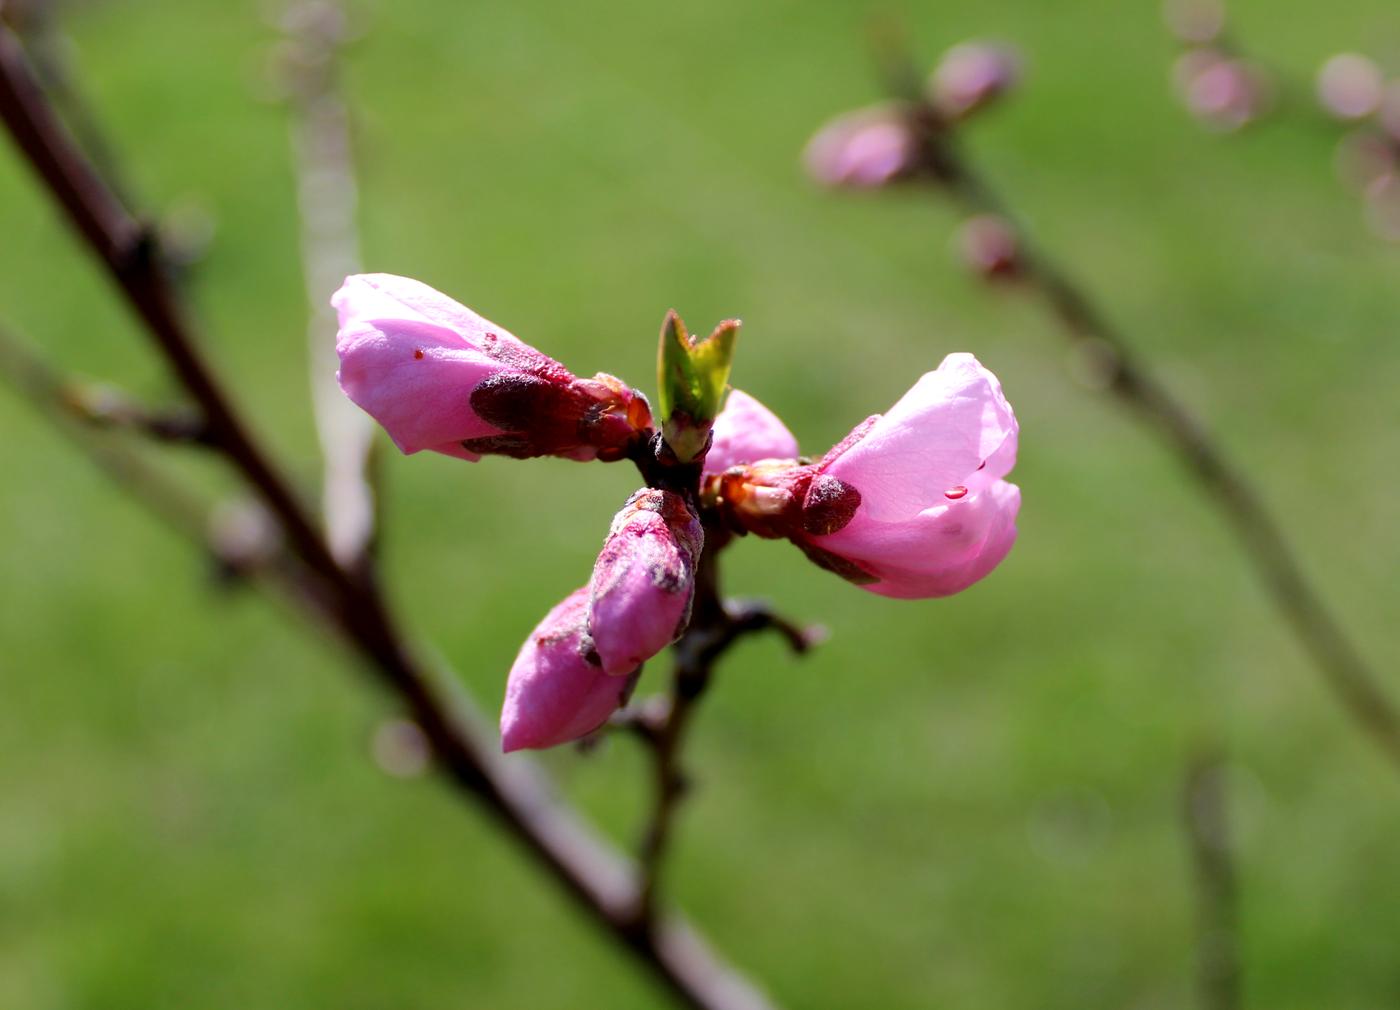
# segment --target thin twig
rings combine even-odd
[[[1183,787],[1183,821],[1191,851],[1197,899],[1198,934],[1197,947],[1198,984],[1202,1010],[1239,1010],[1242,992],[1238,931],[1238,887],[1230,839],[1226,797],[1226,770],[1215,751],[1202,752],[1191,760]]]
[[[187,394],[205,413],[215,447],[248,484],[280,528],[287,544],[304,565],[301,584],[309,597],[325,601],[325,612],[344,641],[400,700],[423,731],[447,780],[482,803],[600,927],[631,951],[682,1005],[703,1010],[763,1010],[771,1005],[751,984],[721,961],[680,917],[668,916],[643,929],[636,920],[638,885],[625,860],[587,831],[516,762],[506,765],[493,740],[464,710],[460,689],[420,659],[398,628],[370,571],[350,572],[337,563],[317,528],[237,413],[198,348],[161,265],[154,236],[129,215],[53,115],[11,31],[0,26],[0,116],[22,155],[89,247],[96,253],[123,297],[136,312]]]
[[[303,269],[309,306],[308,345],[314,414],[323,457],[322,508],[328,544],[339,563],[353,569],[363,563],[375,540],[376,506],[370,470],[374,431],[370,418],[343,395],[336,380],[335,317],[328,303],[329,294],[361,266],[356,222],[357,190],[351,148],[348,110],[340,92],[338,53],[346,31],[346,12],[332,0],[308,0],[290,5],[282,19],[287,38],[279,69],[292,114],[292,140],[297,176]]]
[[[637,916],[644,923],[654,918],[663,868],[669,851],[679,805],[690,785],[681,761],[682,746],[699,701],[710,682],[717,662],[741,637],[766,630],[777,630],[795,654],[804,654],[819,637],[815,632],[805,631],[757,602],[724,604],[719,589],[718,557],[729,536],[717,527],[706,530],[706,541],[696,573],[696,590],[690,624],[674,649],[675,661],[669,703],[645,712],[647,716],[629,725],[649,747],[653,774],[652,807],[640,848],[641,879]]]
[[[1396,765],[1400,765],[1400,716],[1380,681],[1304,574],[1294,551],[1261,496],[1190,409],[1170,391],[1135,353],[1130,342],[1104,315],[1087,294],[1046,253],[1036,248],[1005,203],[963,155],[952,127],[927,105],[916,106],[911,124],[922,140],[922,178],[949,196],[968,214],[994,214],[1016,236],[1015,275],[1024,287],[1039,296],[1072,344],[1094,368],[1103,385],[1160,437],[1185,466],[1206,498],[1223,515],[1278,611],[1348,713]]]
[[[94,415],[82,398],[74,393],[80,387],[62,375],[34,349],[8,329],[0,328],[0,378],[26,399],[37,412],[125,491],[140,500],[166,524],[208,549],[220,565],[236,566],[236,561],[219,550],[208,538],[207,503],[108,433],[93,430],[94,425],[105,426],[104,420]]]

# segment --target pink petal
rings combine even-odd
[[[704,465],[705,473],[718,474],[732,466],[768,459],[795,459],[798,455],[798,443],[792,433],[774,413],[753,397],[734,388],[713,425],[713,440]]]
[[[338,376],[343,392],[384,427],[404,454],[429,449],[468,459],[477,458],[460,447],[461,440],[497,434],[501,430],[480,418],[471,407],[470,396],[477,384],[504,367],[475,349],[453,330],[425,322],[405,319],[353,320],[340,330],[337,348],[342,363]]]
[[[854,486],[862,496],[861,510],[867,518],[887,522],[910,518],[942,501],[945,491],[959,486],[982,487],[1009,471],[1015,460],[1017,422],[995,376],[968,353],[949,354],[936,371],[927,373],[887,412],[843,452],[823,461],[822,470]]]
[[[337,310],[341,327],[358,320],[405,319],[432,323],[455,331],[469,345],[480,348],[487,333],[514,344],[522,343],[509,332],[426,284],[406,277],[383,273],[351,275],[332,297],[331,304]]]
[[[643,489],[632,496],[617,517],[596,563],[590,586],[588,629],[605,672],[616,675],[629,674],[676,639],[687,622],[694,589],[694,572],[704,538],[699,522],[680,497],[670,491]]]
[[[879,187],[908,173],[913,168],[917,153],[917,146],[905,112],[898,106],[884,105],[853,111],[829,122],[810,140],[803,154],[803,161],[809,175],[821,185],[859,188]]]
[[[629,678],[610,676],[584,658],[588,645],[584,630],[588,596],[587,587],[581,587],[552,609],[528,637],[510,671],[501,718],[502,749],[507,753],[524,748],[546,748],[580,738],[599,727],[617,709],[624,704],[633,686]]]
[[[829,537],[813,538],[813,542],[842,556],[861,560],[864,566],[878,576],[881,581],[860,587],[883,596],[909,599],[939,597],[958,593],[985,577],[1007,556],[1017,536],[1015,521],[1020,505],[1020,491],[1015,485],[1000,480],[975,497],[931,511],[914,522],[893,525],[883,530],[867,528],[838,546],[835,542],[848,535],[846,529]]]

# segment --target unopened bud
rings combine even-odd
[[[849,113],[829,122],[810,140],[804,152],[803,161],[809,175],[820,184],[833,187],[877,188],[902,179],[913,173],[917,164],[918,146],[908,110],[899,104],[884,104]]]
[[[471,310],[420,282],[390,274],[351,275],[332,299],[340,321],[337,348],[341,363],[338,379],[346,395],[379,422],[404,453],[432,450],[472,461],[487,453],[522,458],[551,455],[578,460],[623,458],[650,427],[650,413],[642,396],[610,375],[581,380],[561,364]]]
[[[646,488],[634,493],[615,518],[595,566],[589,589],[588,630],[604,672],[615,675],[629,674],[679,637],[687,622],[694,590],[694,577],[704,540],[699,520],[680,496],[670,491]]]
[[[1008,91],[1019,81],[1021,74],[1021,58],[1015,49],[1003,44],[987,42],[968,42],[955,46],[947,51],[931,76],[928,87],[929,99],[947,120],[960,120],[990,104]]]
[[[1383,76],[1378,66],[1367,57],[1354,53],[1342,53],[1329,58],[1319,70],[1316,86],[1318,100],[1324,110],[1336,119],[1353,120],[1365,118],[1377,110],[1381,103],[1383,91]]]
[[[1017,233],[1006,220],[993,213],[973,216],[963,223],[956,237],[957,250],[963,261],[978,274],[989,279],[1003,279],[1018,275],[1021,266]]]
[[[577,739],[600,727],[626,701],[635,683],[632,678],[607,675],[597,662],[586,629],[589,592],[586,586],[577,590],[549,612],[525,641],[509,674],[501,719],[502,749],[507,752],[527,748],[545,748]]]
[[[719,510],[729,525],[741,531],[769,539],[787,537],[800,521],[802,504],[816,468],[791,459],[787,460],[770,459],[747,465],[733,467],[721,474],[709,476],[705,479],[703,499]]]

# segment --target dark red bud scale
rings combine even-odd
[[[808,533],[814,535],[827,535],[837,532],[850,522],[862,500],[860,492],[853,486],[828,474],[819,474],[812,479],[804,497],[802,513],[802,527]]]

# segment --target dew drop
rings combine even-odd
[[[424,351],[420,348],[414,350],[414,360],[422,360],[424,357]]]
[[[951,500],[957,500],[962,498],[968,493],[968,489],[962,485],[957,485],[945,491],[945,497]]]

